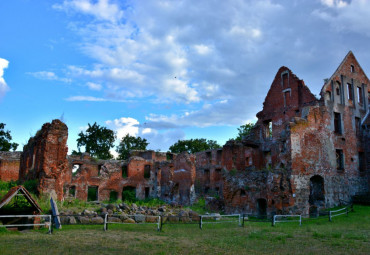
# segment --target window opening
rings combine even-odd
[[[352,100],[353,101],[352,85],[353,84],[348,83],[347,82],[348,96],[348,100]]]
[[[149,165],[145,165],[144,168],[144,178],[146,179],[150,178],[150,176],[151,166]]]
[[[128,176],[128,169],[127,165],[123,165],[122,168],[122,178],[127,178]]]
[[[98,199],[98,186],[89,186],[88,189],[88,201],[97,201]]]
[[[75,186],[71,186],[70,188],[69,186],[69,196],[74,197],[75,197],[76,192],[74,191],[76,191],[76,187]]]
[[[150,190],[150,188],[149,187],[145,187],[145,199],[149,198]]]
[[[271,139],[272,137],[272,121],[270,120],[266,120],[268,121],[264,121],[265,139],[266,138]]]
[[[342,134],[341,125],[341,114],[336,112],[334,112],[334,132],[338,134]]]
[[[363,104],[362,87],[361,89],[361,87],[357,87],[358,101],[359,104]]]
[[[354,65],[351,65],[351,73],[354,73],[355,72],[355,68]]]
[[[118,198],[118,192],[117,192],[113,190],[111,191],[110,192],[110,196],[109,201],[112,202],[116,201]]]
[[[344,170],[344,163],[343,150],[339,149],[337,149],[336,152],[336,160],[337,170]]]
[[[82,165],[80,164],[73,164],[72,171],[72,175],[75,176],[79,170],[80,170]]]

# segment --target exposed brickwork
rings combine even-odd
[[[31,179],[35,179],[39,181],[38,188],[39,192],[51,194],[56,196],[60,201],[63,197],[63,185],[70,177],[70,172],[68,168],[68,161],[66,157],[68,150],[67,146],[68,130],[67,126],[59,120],[53,120],[52,123],[45,123],[33,138],[32,136],[24,147],[21,157],[20,178],[22,181]]]
[[[21,152],[6,152],[0,151],[0,180],[5,181],[16,181],[19,179],[20,159]]]
[[[317,209],[334,206],[344,201],[348,201],[355,193],[369,191],[370,181],[370,132],[369,101],[370,83],[351,51],[349,52],[331,78],[327,79],[321,91],[321,98],[317,100],[304,83],[285,66],[279,69],[266,96],[262,111],[257,114],[258,120],[251,133],[240,142],[230,140],[220,149],[206,151],[190,155],[184,153],[179,155],[150,151],[133,151],[129,160],[96,160],[87,155],[66,157],[67,151],[66,142],[69,130],[62,122],[55,120],[51,123],[46,123],[24,148],[21,159],[20,170],[20,179],[38,179],[40,192],[56,194],[59,199],[75,197],[86,201],[89,197],[89,188],[96,187],[96,200],[107,200],[114,197],[121,199],[125,190],[130,188],[136,191],[136,198],[158,197],[170,203],[188,204],[193,202],[197,196],[215,197],[220,199],[216,205],[223,204],[226,212],[239,212],[265,214],[284,213],[298,213],[302,214],[315,213]],[[16,156],[12,159],[7,155],[0,163],[0,180],[17,179]]]

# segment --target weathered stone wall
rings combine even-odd
[[[30,179],[35,179],[39,181],[38,190],[42,193],[47,193],[57,197],[60,201],[63,197],[63,184],[70,178],[68,168],[68,162],[66,158],[68,149],[66,144],[68,136],[68,129],[66,125],[59,120],[53,120],[52,123],[48,123],[44,124],[34,137],[30,138],[27,145],[24,146],[20,164],[20,175],[19,177],[22,181]]]
[[[0,151],[0,180],[3,181],[16,181],[19,179],[19,175],[20,161],[21,152],[6,152]]]

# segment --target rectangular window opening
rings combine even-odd
[[[351,65],[351,73],[354,73],[355,72],[355,68],[354,65]]]
[[[76,191],[76,187],[75,186],[71,186],[70,188],[69,186],[69,196],[71,197],[75,197],[76,192],[74,191]]]
[[[149,179],[150,177],[151,166],[149,165],[145,165],[144,168],[144,177],[145,179]]]
[[[363,104],[363,100],[362,89],[361,87],[357,87],[358,101],[359,104]]]
[[[347,82],[348,96],[348,100],[352,100],[353,101],[352,85],[353,84],[348,83]]]
[[[98,201],[98,186],[89,186],[88,189],[88,201]]]
[[[342,171],[344,170],[344,161],[343,150],[339,149],[337,149],[336,152],[336,160],[337,170]]]
[[[222,159],[222,150],[217,150],[217,160],[218,164],[220,164]]]
[[[341,114],[336,112],[334,112],[334,132],[338,134],[342,134],[341,123]]]
[[[150,188],[149,187],[145,187],[145,199],[149,198],[150,190]]]
[[[122,168],[122,178],[127,178],[128,176],[128,169],[127,165],[123,165]]]
[[[268,121],[264,121],[264,128],[265,134],[265,138],[270,139],[272,138],[272,120],[266,120]]]

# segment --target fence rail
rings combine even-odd
[[[129,223],[113,221],[109,221],[109,217],[124,217],[121,215],[111,215],[105,214],[103,226],[104,224],[103,230],[106,231],[108,230],[108,224],[119,224],[123,225],[130,224],[153,224],[157,225],[157,231],[160,231],[161,229],[162,221],[162,217],[160,216],[154,216],[150,215],[151,218],[157,218],[157,222],[146,222],[147,216],[149,215],[125,215],[125,217],[130,218],[140,217],[144,217],[144,218],[143,222],[135,222]]]
[[[318,213],[321,217],[311,218],[301,218],[308,215],[275,215],[270,218],[265,217],[261,218],[261,215],[254,215],[249,213],[222,215],[216,214],[194,216],[170,216],[160,215],[160,216],[136,214],[137,215],[100,215],[100,221],[96,222],[92,222],[91,219],[96,217],[99,215],[53,215],[0,215],[0,218],[44,218],[48,219],[41,223],[33,223],[0,225],[0,227],[16,227],[39,226],[44,226],[48,227],[48,233],[52,234],[53,228],[53,217],[59,216],[62,217],[77,217],[90,218],[88,223],[84,222],[67,223],[62,221],[62,225],[77,225],[81,224],[86,225],[103,225],[104,231],[107,231],[110,224],[130,224],[134,225],[143,224],[150,224],[157,225],[157,230],[161,231],[164,224],[179,224],[184,223],[195,224],[199,224],[199,228],[203,229],[203,224],[238,223],[238,226],[244,227],[246,221],[253,222],[271,222],[274,227],[276,223],[291,222],[298,222],[301,226],[303,221],[305,221],[329,218],[331,222],[333,217],[335,217],[346,214],[348,217],[348,213],[354,209],[352,204],[339,209],[326,211]],[[134,221],[127,222],[123,222],[127,219],[131,219]]]
[[[274,215],[272,223],[272,226],[275,226],[275,224],[281,222],[279,223],[286,222],[299,222],[299,225],[302,225],[302,216],[300,215]],[[280,217],[283,218],[297,218],[298,216],[299,220],[293,220],[295,219],[289,220],[278,220],[276,219]]]
[[[52,228],[52,216],[50,215],[0,215],[0,218],[48,218],[49,220],[48,225],[46,221],[43,223],[32,223],[34,224],[29,223],[23,224],[11,224],[7,225],[7,224],[4,225],[0,225],[0,227],[6,227],[4,228],[11,227],[19,227],[38,226],[48,226],[48,233],[51,234]]]

